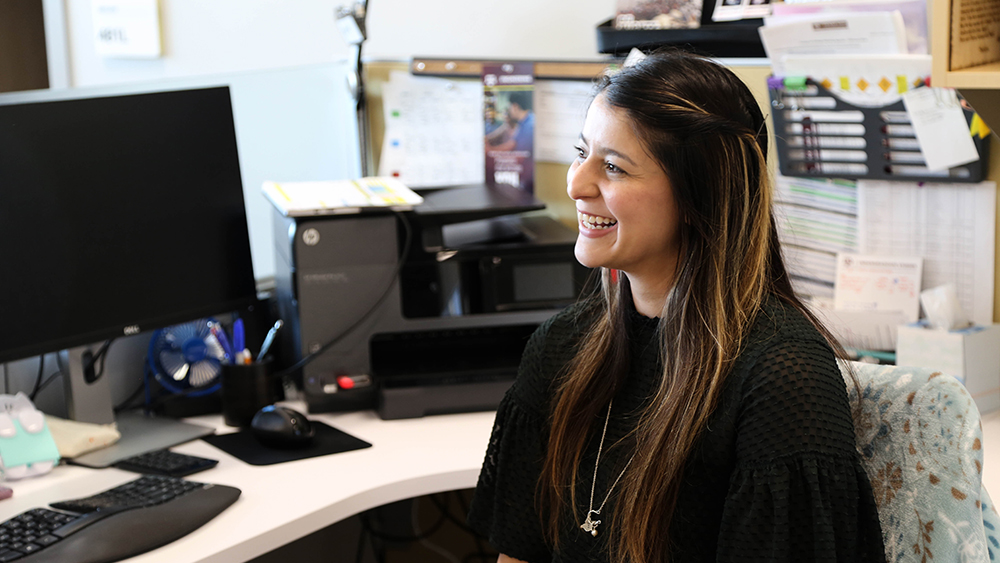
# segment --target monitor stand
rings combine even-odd
[[[94,379],[87,374],[84,357],[89,351],[88,346],[69,349],[69,365],[65,380],[66,403],[69,417],[73,420],[98,424],[116,423],[121,439],[113,445],[72,459],[73,464],[96,468],[104,468],[128,457],[172,446],[214,433],[214,428],[182,422],[171,418],[147,415],[140,410],[114,414],[107,375]]]
[[[92,362],[88,362],[85,357],[91,354],[90,347],[83,346],[68,349],[68,360],[67,373],[64,377],[64,386],[66,406],[69,418],[76,421],[98,424],[109,424],[115,421],[110,387],[107,376],[99,377],[94,377]]]

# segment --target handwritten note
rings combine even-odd
[[[979,156],[971,135],[970,129],[955,90],[948,88],[925,88],[911,90],[903,94],[903,100],[928,168],[932,170],[943,170],[978,160]]]
[[[835,309],[842,310],[867,311],[877,312],[900,311],[906,315],[908,321],[917,321],[919,313],[919,298],[922,268],[922,258],[913,258],[839,253],[837,259],[837,270],[834,293]]]

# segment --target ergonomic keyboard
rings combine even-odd
[[[109,563],[137,555],[174,541],[201,527],[236,501],[241,492],[233,487],[201,483],[165,476],[145,475],[137,479],[89,497],[51,503],[51,509],[40,508],[27,511],[0,524],[0,563]]]

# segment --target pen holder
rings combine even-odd
[[[278,399],[271,371],[271,359],[266,357],[263,361],[246,364],[223,364],[221,375],[222,410],[225,423],[230,426],[239,427],[248,426],[256,413],[265,406],[273,404]]]

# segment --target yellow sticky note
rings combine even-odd
[[[909,89],[907,78],[905,75],[896,75],[897,83],[898,93],[902,94],[908,91]]]
[[[981,118],[977,112],[973,116],[970,126],[970,132],[972,136],[979,136],[980,138],[984,138],[990,134],[991,130]]]

